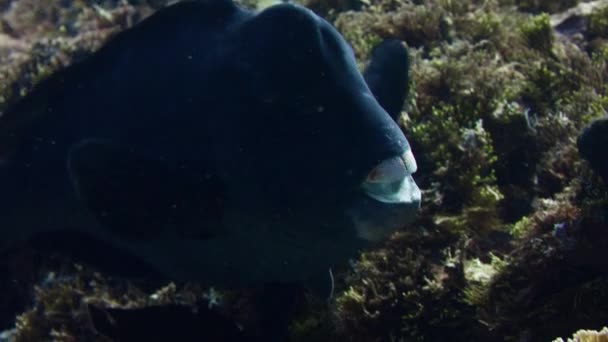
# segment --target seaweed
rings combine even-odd
[[[354,271],[346,277],[346,289],[336,299],[334,308],[338,336],[351,341],[372,341],[405,340],[420,341],[439,340],[444,336],[448,336],[455,341],[469,341],[477,324],[472,320],[474,308],[463,301],[461,294],[465,281],[460,250],[453,247],[454,241],[438,231],[427,231],[422,234],[406,233],[396,235],[382,248],[363,253],[354,266]]]
[[[338,28],[403,39],[412,49],[412,94],[402,116],[403,127],[419,160],[418,180],[424,190],[421,218],[406,230],[432,232],[445,236],[454,235],[460,238],[442,248],[461,251],[461,283],[450,288],[440,305],[449,311],[451,301],[465,303],[458,315],[461,331],[468,331],[478,338],[551,338],[553,333],[605,319],[598,303],[605,305],[604,281],[580,267],[591,254],[578,255],[575,269],[559,263],[556,255],[566,251],[570,237],[563,241],[553,235],[563,225],[584,235],[590,229],[601,236],[601,230],[587,227],[585,210],[573,193],[584,172],[574,142],[579,131],[587,122],[605,113],[605,58],[599,53],[589,54],[567,38],[555,34],[548,15],[523,13],[511,3],[429,1],[422,4],[407,2],[387,15],[377,3],[362,12],[348,12],[343,15],[348,24]],[[372,284],[391,284],[390,277],[408,275],[421,267],[430,270],[425,252],[416,249],[425,235],[420,235],[397,248],[392,243],[377,251],[382,257],[370,258],[373,252],[365,253],[357,262],[354,273],[368,272],[365,284],[355,277],[347,277],[345,294],[338,299],[337,316],[353,333],[348,338],[380,336],[411,338],[415,340],[435,340],[429,322],[444,316],[436,312],[422,320],[398,320],[390,317],[426,315],[430,296],[418,294],[428,284],[419,278],[410,278],[415,293],[404,301],[410,306],[393,304],[404,300],[400,292],[385,291],[381,301],[375,298]],[[571,321],[563,322],[567,310],[564,306],[571,294],[595,299],[569,317]],[[572,270],[573,293],[562,292],[558,275]],[[429,30],[403,30],[417,22],[430,23]],[[416,6],[423,6],[441,19],[429,19],[426,13],[411,10]],[[355,52],[364,55],[368,49],[366,44],[355,41]],[[395,259],[405,250],[411,251],[408,259]],[[396,269],[383,273],[387,259]],[[592,248],[599,254],[601,237]],[[561,2],[562,9],[573,4]],[[545,232],[539,237],[529,232]],[[588,243],[593,239],[578,237]],[[533,289],[523,289],[532,282]]]

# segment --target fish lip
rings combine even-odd
[[[366,195],[377,201],[388,204],[415,204],[419,208],[422,198],[421,192],[411,175],[408,175],[400,181],[387,185],[396,189],[393,191],[384,191],[377,187],[370,187],[367,183],[362,184],[362,189]]]
[[[369,246],[370,243],[376,243],[382,241],[388,237],[393,233],[411,224],[417,218],[416,214],[420,206],[420,201],[414,200],[407,202],[395,202],[389,203],[377,199],[364,192],[361,192],[351,206],[347,209],[346,214],[350,220],[355,236]]]
[[[361,188],[366,195],[377,201],[388,204],[413,204],[420,208],[421,196],[421,191],[411,175],[417,171],[416,161],[410,148],[400,155],[389,158],[382,161],[369,173],[367,178],[361,184]]]

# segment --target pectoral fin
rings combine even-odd
[[[222,201],[220,181],[199,168],[182,165],[178,166],[170,165],[159,160],[146,159],[125,148],[100,141],[86,140],[76,145],[71,149],[68,160],[68,167],[75,190],[80,198],[103,226],[116,235],[126,240],[144,240],[158,238],[159,235],[174,234],[194,238],[212,238],[221,232]]]
[[[397,123],[409,89],[409,71],[410,61],[407,49],[403,45],[400,41],[393,39],[387,39],[374,48],[371,55],[371,60],[364,73],[365,80],[376,99],[380,104]]]
[[[93,326],[101,334],[118,341],[164,341],[177,339],[183,341],[244,341],[245,337],[238,327],[236,323],[218,311],[204,306],[169,305],[125,309],[115,308],[101,308],[94,305],[87,305]]]

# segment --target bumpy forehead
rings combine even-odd
[[[348,44],[332,26],[307,9],[291,5],[280,5],[269,9],[249,19],[230,33],[226,38],[237,52],[224,59],[224,65],[240,68],[231,84],[235,111],[234,125],[227,125],[248,151],[240,165],[232,165],[231,179],[249,179],[251,183],[263,186],[265,195],[273,196],[273,186],[278,198],[298,197],[302,203],[311,203],[311,199],[325,198],[355,189],[374,166],[382,160],[402,154],[407,148],[407,141],[396,124],[374,98],[358,70]],[[272,175],[272,183],[261,184],[260,179],[266,179]],[[233,138],[225,144],[237,144]],[[247,103],[246,108],[239,107],[239,103]]]
[[[261,79],[252,80],[262,85],[277,86],[281,83],[289,82],[288,86],[281,84],[283,91],[304,91],[318,81],[334,75],[328,75],[341,63],[340,72],[344,72],[348,53],[347,47],[340,35],[326,22],[307,9],[287,4],[272,7],[249,19],[229,34],[226,39],[229,45],[237,41],[237,54],[241,57],[235,63],[249,69],[250,74],[259,75]]]

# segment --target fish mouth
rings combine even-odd
[[[420,207],[421,197],[421,192],[411,175],[417,171],[417,163],[410,148],[401,155],[384,160],[368,173],[368,175],[361,185],[362,190],[370,197],[377,201],[388,204],[414,204]]]
[[[389,158],[381,162],[369,172],[368,176],[361,184],[362,193],[353,203],[347,212],[352,221],[358,238],[371,242],[381,241],[400,228],[413,221],[420,206],[421,200],[421,192],[411,175],[418,169],[412,152],[409,148],[402,155]]]

